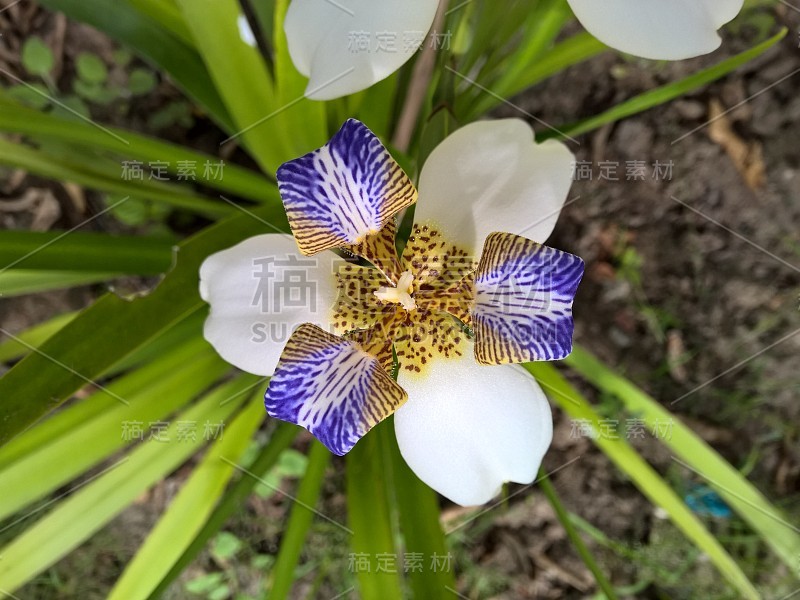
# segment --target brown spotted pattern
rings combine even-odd
[[[474,295],[474,270],[477,262],[464,251],[446,240],[435,227],[415,224],[401,261],[397,260],[394,244],[395,229],[361,246],[347,249],[384,266],[381,270],[349,264],[342,267],[338,274],[339,295],[335,311],[334,324],[337,333],[357,342],[366,350],[378,358],[388,372],[393,368],[393,346],[401,369],[414,373],[422,373],[434,359],[458,357],[467,351],[467,328],[470,324],[470,310]],[[415,275],[412,294],[418,307],[409,312],[397,303],[382,303],[374,294],[383,286],[393,285],[407,269]]]
[[[346,250],[367,260],[386,276],[393,284],[397,282],[401,273],[400,264],[397,255],[395,243],[397,228],[396,220],[393,218],[377,233],[369,235],[359,244],[345,247]]]

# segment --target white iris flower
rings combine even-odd
[[[573,156],[561,142],[534,143],[529,127],[518,119],[473,123],[453,133],[432,152],[421,173],[418,191],[376,136],[362,123],[349,119],[325,147],[283,165],[278,172],[279,187],[293,235],[263,234],[209,257],[201,267],[201,295],[212,307],[203,333],[225,359],[245,371],[272,377],[264,401],[270,416],[304,426],[335,454],[344,455],[376,424],[392,414],[402,457],[423,481],[458,504],[471,505],[488,502],[506,481],[532,483],[552,438],[552,416],[545,395],[532,377],[516,363],[564,358],[571,351],[573,328],[571,307],[584,267],[581,258],[539,244],[551,234],[570,187]],[[411,235],[400,257],[396,250],[396,215],[418,201]],[[364,259],[361,264],[345,261],[331,251],[339,248]],[[396,359],[399,369],[396,382],[391,375]]]

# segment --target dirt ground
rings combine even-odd
[[[669,407],[799,523],[800,511],[800,375],[796,366],[800,345],[800,77],[800,12],[782,6],[776,14],[791,33],[777,47],[722,81],[670,104],[580,137],[571,146],[579,165],[569,200],[549,245],[579,254],[587,262],[587,274],[575,302],[576,340]],[[712,568],[565,416],[556,410],[555,443],[543,462],[567,508],[586,522],[579,527],[615,584],[629,586],[629,598],[731,598]],[[516,494],[506,508],[497,508],[451,537],[461,593],[472,599],[593,598],[594,584],[541,493],[535,488]],[[534,115],[544,123],[567,124],[750,47],[757,23],[745,23],[726,33],[722,50],[712,56],[678,63],[653,64],[608,54],[571,69],[496,110],[496,116]],[[186,474],[181,469],[52,571],[60,584],[36,583],[19,592],[20,598],[101,598]],[[37,178],[11,176],[0,184],[0,228],[66,229],[83,220],[74,196]],[[778,568],[739,519],[726,514],[705,518],[760,585],[780,599],[790,574]],[[89,304],[103,289],[97,286],[1,301],[0,326],[16,332],[46,317]],[[249,543],[252,555],[267,555],[277,550],[286,503],[277,497],[254,497],[228,528]],[[101,36],[38,9],[13,15],[26,24],[17,36],[41,30],[58,36],[65,61],[87,47],[102,55],[114,48]],[[329,578],[315,597],[332,597],[348,586],[346,542],[324,528],[315,528],[306,563],[328,563]],[[651,433],[632,442],[678,489],[688,493],[700,480],[677,463]],[[201,120],[191,128],[169,127],[158,135],[212,149],[220,135]],[[163,82],[127,120],[100,112],[99,118],[143,129],[142,111],[176,99],[175,89]],[[343,463],[336,462],[327,481],[323,513],[346,518],[343,496]],[[172,598],[198,598],[184,589],[191,576],[221,567],[205,554],[167,595]],[[575,380],[606,417],[626,422],[619,405]],[[242,594],[253,586],[258,573],[243,567],[232,570]],[[315,588],[313,571],[298,584],[297,599]],[[121,227],[110,219],[99,219],[91,226],[105,230]],[[0,56],[13,70],[13,39]],[[80,194],[90,206],[101,207],[94,193]],[[444,519],[455,519],[462,513],[447,506]],[[28,207],[18,201],[34,189]]]

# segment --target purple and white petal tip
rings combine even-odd
[[[324,147],[284,164],[277,171],[279,189],[293,233],[301,252],[310,255],[329,249],[357,244],[381,230],[397,212],[414,203],[417,197],[416,188],[375,134],[359,121],[350,118]]]
[[[265,406],[269,416],[304,427],[333,453],[340,456],[346,454],[369,430],[394,412],[407,398],[406,393],[387,373],[377,359],[363,351],[357,344],[330,334],[313,325],[303,324],[295,331],[286,346],[265,394]]]
[[[572,313],[572,304],[584,271],[584,261],[577,256],[536,243],[523,237],[505,233],[492,233],[487,238],[475,278],[475,302],[471,313],[476,337],[475,354],[479,363],[489,365],[563,359],[572,352],[574,324]]]

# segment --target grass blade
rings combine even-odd
[[[195,38],[204,41],[198,48],[215,85],[236,125],[235,135],[240,138],[261,167],[267,173],[274,174],[280,164],[296,155],[286,148],[281,132],[286,130],[285,113],[286,107],[277,103],[273,83],[267,71],[266,66],[257,49],[250,46],[241,39],[238,20],[243,15],[237,0],[177,0],[183,15]]]
[[[72,405],[41,421],[5,445],[0,446],[0,469],[4,469],[8,465],[42,449],[61,437],[93,420],[105,412],[113,409],[120,404],[119,398],[127,398],[139,396],[145,391],[154,387],[162,377],[167,377],[192,357],[203,353],[205,345],[202,340],[196,339],[191,342],[163,352],[158,362],[146,366],[114,381],[93,393],[83,400]]]
[[[604,593],[607,600],[616,600],[617,596],[612,586],[603,573],[572,522],[569,514],[563,505],[550,479],[544,474],[540,473],[538,485],[553,508],[559,521],[564,528],[571,543],[586,567],[590,570],[600,590]]]
[[[254,378],[242,376],[211,393],[194,406],[182,413],[166,432],[172,443],[144,443],[123,459],[112,465],[100,476],[71,495],[48,514],[0,550],[6,560],[0,561],[0,588],[7,592],[12,592],[67,554],[92,535],[138,497],[144,491],[180,465],[203,445],[204,441],[201,437],[179,442],[175,441],[178,421],[195,422],[220,422],[228,418],[243,401],[234,396],[252,386]],[[235,401],[225,401],[233,396]]]
[[[13,269],[84,272],[108,272],[139,275],[158,275],[168,270],[172,263],[173,243],[168,239],[136,236],[115,236],[97,233],[72,232],[68,235],[58,231],[39,232],[25,231],[5,231],[0,239],[0,273],[13,265]]]
[[[161,597],[167,588],[195,558],[206,544],[221,528],[229,517],[243,504],[258,482],[259,478],[263,478],[275,464],[283,451],[290,446],[300,428],[281,422],[267,444],[263,447],[258,456],[248,468],[249,472],[256,476],[244,475],[227,491],[199,533],[149,597],[149,600],[154,600]]]
[[[403,596],[400,579],[397,573],[377,572],[377,557],[381,555],[398,556],[395,544],[387,476],[387,436],[395,435],[390,422],[384,421],[363,438],[346,456],[347,484],[347,502],[350,527],[353,531],[351,546],[354,557],[364,556],[369,562],[371,569],[357,569],[360,597],[366,600],[402,600]]]
[[[265,223],[273,223],[276,227],[286,227],[285,216],[279,209],[263,206],[220,223],[179,244],[176,266],[150,294],[129,301],[108,293],[43,344],[38,353],[31,353],[9,370],[0,380],[0,395],[4,400],[4,417],[0,424],[0,445],[6,442],[85,385],[86,381],[98,377],[126,357],[173,326],[201,309],[205,305],[197,292],[199,266],[207,255],[231,246],[249,236],[265,232]]]
[[[405,552],[424,556],[427,561],[434,556],[447,556],[448,550],[440,521],[440,511],[438,495],[415,475],[402,458],[393,429],[393,419],[391,419],[388,433],[385,437],[391,459],[392,487],[397,499],[400,527],[405,543]],[[415,598],[451,600],[456,586],[454,572],[450,569],[433,569],[425,568],[420,571],[411,569],[408,573],[408,581]]]
[[[140,423],[144,429],[150,423],[159,422],[206,389],[227,371],[228,367],[211,349],[198,348],[199,344],[193,344],[170,356],[165,356],[162,363],[154,363],[122,379],[114,386],[113,397],[102,391],[96,392],[95,396],[59,414],[58,422],[46,427],[51,435],[56,424],[61,428],[60,434],[43,441],[38,431],[33,435],[41,442],[33,448],[29,440],[19,440],[32,450],[0,470],[0,475],[5,491],[0,500],[0,521],[73,479],[132,442],[125,439],[125,423]],[[89,417],[84,406],[92,403],[103,410]],[[31,473],[37,473],[36,479],[31,480]],[[66,429],[62,428],[67,421],[71,426]]]
[[[131,600],[146,599],[157,586],[201,530],[235,472],[234,467],[227,461],[238,462],[245,451],[264,416],[263,393],[260,389],[246,406],[212,446],[153,529],[108,596],[108,600]]]
[[[757,600],[760,596],[742,570],[704,525],[688,508],[673,490],[643,458],[624,440],[603,437],[598,434],[593,441],[619,469],[630,477],[632,481],[651,502],[666,511],[672,521],[701,551],[706,553],[711,561],[731,586],[735,588],[742,598]],[[539,362],[524,364],[525,368],[535,377],[550,398],[560,406],[571,418],[587,420],[597,432],[601,431],[600,418],[588,402],[566,380],[550,363]]]
[[[7,298],[58,289],[62,289],[97,283],[110,280],[120,276],[120,273],[107,273],[60,271],[19,270],[8,270],[0,274],[0,298]]]
[[[750,49],[681,80],[654,89],[623,102],[604,112],[578,123],[560,128],[564,137],[569,136],[573,137],[589,132],[609,123],[615,122],[657,106],[661,105],[719,79],[762,54],[785,37],[788,30],[784,28],[776,35]],[[550,130],[542,133],[542,139],[562,136]]]
[[[33,136],[36,140],[60,141],[86,148],[93,153],[97,150],[106,150],[115,154],[124,160],[147,163],[159,161],[168,164],[168,170],[173,176],[177,176],[178,165],[182,162],[194,163],[200,167],[219,162],[219,157],[206,154],[123,129],[104,126],[105,131],[90,124],[43,113],[17,105],[11,105],[0,111],[0,130]],[[261,202],[271,201],[278,202],[279,198],[274,182],[249,169],[225,163],[223,177],[217,178],[210,171],[206,177],[205,168],[198,168],[196,172],[197,182],[216,189],[241,197]],[[118,176],[122,171],[122,161],[119,161],[117,171]]]
[[[14,336],[17,339],[11,338],[0,342],[0,363],[7,363],[18,359],[24,356],[30,352],[30,346],[37,347],[75,318],[78,312],[73,312],[59,315],[32,327]],[[5,334],[0,334],[6,337]]]
[[[299,561],[305,540],[315,514],[313,509],[317,505],[322,487],[326,469],[331,459],[331,454],[325,446],[315,440],[310,448],[308,465],[299,485],[294,504],[282,538],[280,549],[273,569],[271,585],[265,597],[269,600],[282,600],[288,597],[294,580],[295,569]]]
[[[796,525],[792,525],[784,514],[768,501],[758,489],[696,434],[655,400],[630,382],[601,363],[584,349],[577,346],[567,361],[568,365],[596,387],[619,398],[630,412],[640,417],[652,428],[658,422],[668,420],[672,423],[671,438],[661,440],[670,450],[709,482],[725,501],[730,506],[744,519],[775,552],[790,569],[796,568],[800,549],[800,530]]]
[[[9,142],[0,138],[0,163],[17,168],[58,181],[67,181],[127,198],[131,197],[160,202],[216,218],[227,216],[233,213],[236,209],[225,203],[194,196],[188,188],[159,182],[159,186],[148,182],[130,182],[119,179],[119,172],[100,174],[96,171],[88,171],[77,155],[73,161],[51,155],[45,151]]]
[[[162,0],[129,0],[130,4],[141,14],[153,20],[166,29],[177,38],[184,42],[189,46],[194,46],[194,40],[189,30],[186,26],[183,20],[180,12],[173,3]]]

